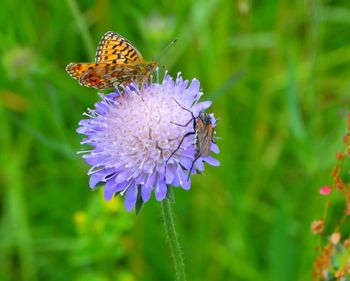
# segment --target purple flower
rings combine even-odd
[[[86,151],[82,151],[83,157],[91,167],[88,173],[90,177],[90,187],[95,188],[98,183],[104,183],[104,196],[107,201],[119,193],[125,197],[124,204],[127,211],[131,211],[137,202],[148,202],[153,190],[156,198],[159,202],[166,197],[170,186],[180,186],[187,191],[190,187],[189,171],[195,156],[195,133],[185,137],[180,147],[180,142],[187,133],[194,132],[194,121],[191,112],[195,118],[210,106],[211,102],[198,102],[201,95],[199,81],[194,78],[189,86],[189,81],[183,79],[179,73],[175,82],[167,73],[161,83],[151,83],[141,88],[133,83],[121,91],[116,91],[107,95],[100,94],[101,100],[95,104],[95,109],[90,109],[84,114],[90,118],[80,121],[77,132],[87,136],[81,143],[90,145],[93,149]],[[202,172],[204,168],[203,161],[215,166],[220,162],[208,155],[199,157],[190,173]],[[210,150],[215,153],[219,152],[217,145],[212,141]],[[212,126],[215,127],[216,123],[214,116],[210,114]]]

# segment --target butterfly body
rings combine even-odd
[[[154,61],[148,62],[144,60],[140,52],[124,37],[114,32],[106,32],[103,36],[97,49],[95,63],[72,63],[67,66],[66,69],[70,76],[78,80],[81,85],[84,86],[99,89],[111,89],[123,85],[125,86],[133,81],[143,83],[157,67],[157,62]]]

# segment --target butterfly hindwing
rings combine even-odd
[[[121,66],[117,65],[113,65],[102,63],[97,67],[83,74],[79,81],[81,85],[98,89],[108,89],[115,88],[120,85],[130,83],[137,75],[141,75],[138,67],[133,65],[123,65]]]

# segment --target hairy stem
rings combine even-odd
[[[176,281],[182,281],[186,280],[185,273],[185,266],[181,249],[175,228],[171,207],[171,203],[169,199],[165,198],[161,203],[161,211],[163,219],[167,242],[169,244],[175,270],[176,276]]]

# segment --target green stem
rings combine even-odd
[[[169,244],[174,265],[176,274],[176,281],[182,281],[186,280],[185,273],[185,268],[182,251],[178,240],[173,219],[171,207],[171,203],[169,199],[165,198],[161,203],[161,211],[164,223],[164,226],[166,234],[166,239]]]

